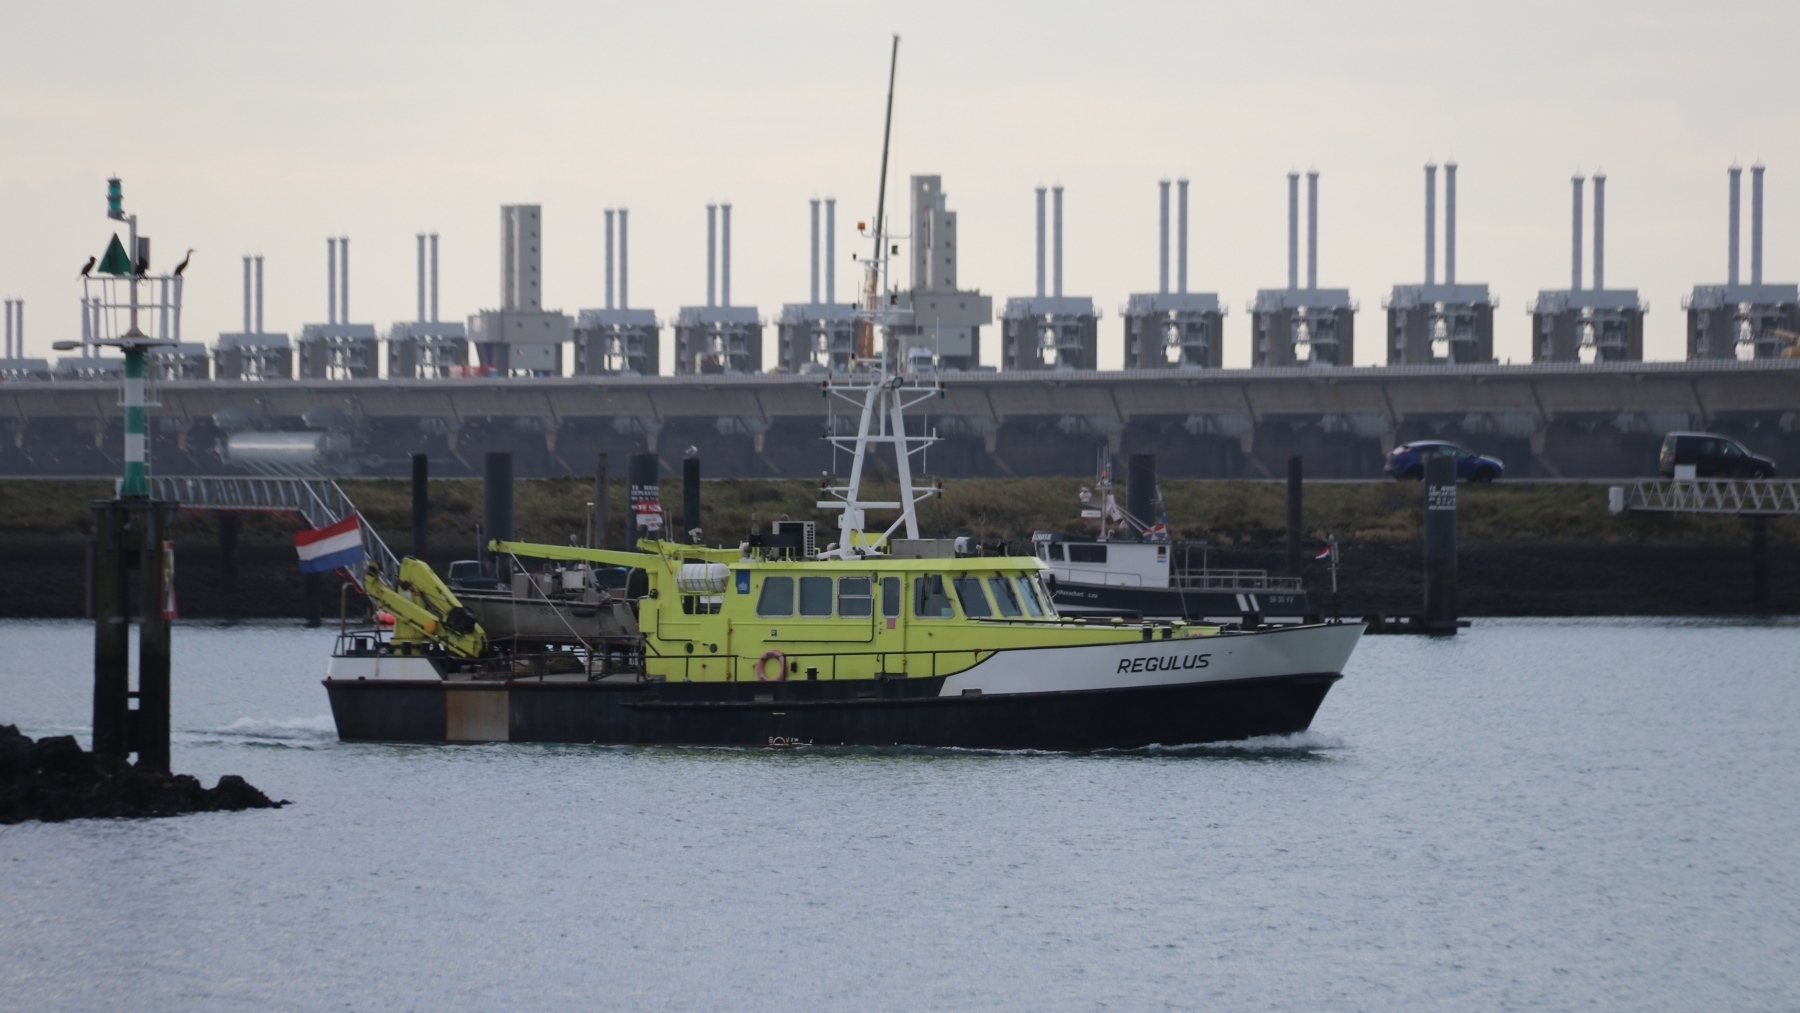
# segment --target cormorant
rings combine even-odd
[[[97,258],[91,255],[80,271],[80,276],[84,278],[88,277],[91,271],[97,262]]]
[[[183,260],[173,271],[173,275],[178,277],[182,276],[189,263],[192,254],[194,250],[190,248]]]

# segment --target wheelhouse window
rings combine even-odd
[[[1035,590],[1035,580],[1031,577],[1024,575],[1020,575],[1013,578],[1013,582],[1019,593],[1019,598],[1028,614],[1034,618],[1042,618],[1045,614],[1045,608],[1040,602]]]
[[[1051,543],[1048,547],[1048,559],[1056,561],[1064,561],[1064,548],[1062,544],[1058,543]]]
[[[953,618],[955,614],[953,606],[941,575],[934,574],[915,578],[914,605],[914,617],[924,619]]]
[[[871,617],[873,610],[871,579],[867,577],[843,577],[838,579],[838,615],[847,618]]]
[[[965,615],[970,618],[981,618],[990,617],[994,612],[983,591],[981,579],[976,577],[959,577],[952,579],[956,594]]]
[[[1096,563],[1103,564],[1107,562],[1107,546],[1103,544],[1087,544],[1075,543],[1067,545],[1069,562],[1075,562]]]
[[[799,579],[799,615],[806,617],[828,617],[832,615],[832,578],[825,576],[807,576]]]
[[[763,580],[757,606],[757,615],[763,617],[781,617],[792,616],[794,609],[794,579],[788,576],[770,576]]]
[[[989,589],[1000,616],[1007,618],[1017,618],[1023,616],[1023,610],[1014,587],[1005,576],[994,576],[987,579]]]
[[[896,618],[900,616],[902,605],[902,583],[900,577],[883,577],[881,583],[882,613],[885,618]]]

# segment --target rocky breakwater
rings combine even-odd
[[[225,775],[209,790],[192,776],[154,772],[83,750],[72,736],[54,736],[35,741],[9,725],[0,725],[0,825],[35,820],[51,822],[82,818],[135,818],[172,816],[192,813],[278,807],[289,803],[273,801],[238,775]]]

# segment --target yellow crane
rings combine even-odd
[[[486,652],[487,635],[473,614],[424,562],[409,556],[400,562],[397,584],[390,585],[376,560],[370,559],[363,586],[371,599],[395,617],[393,641],[396,646],[434,644],[440,646],[453,656],[461,658],[478,658]]]

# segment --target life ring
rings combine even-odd
[[[764,653],[755,665],[755,672],[759,681],[785,681],[787,677],[787,666],[785,656],[780,650],[770,649]],[[777,663],[778,674],[772,677],[766,673],[766,667],[771,660]]]

